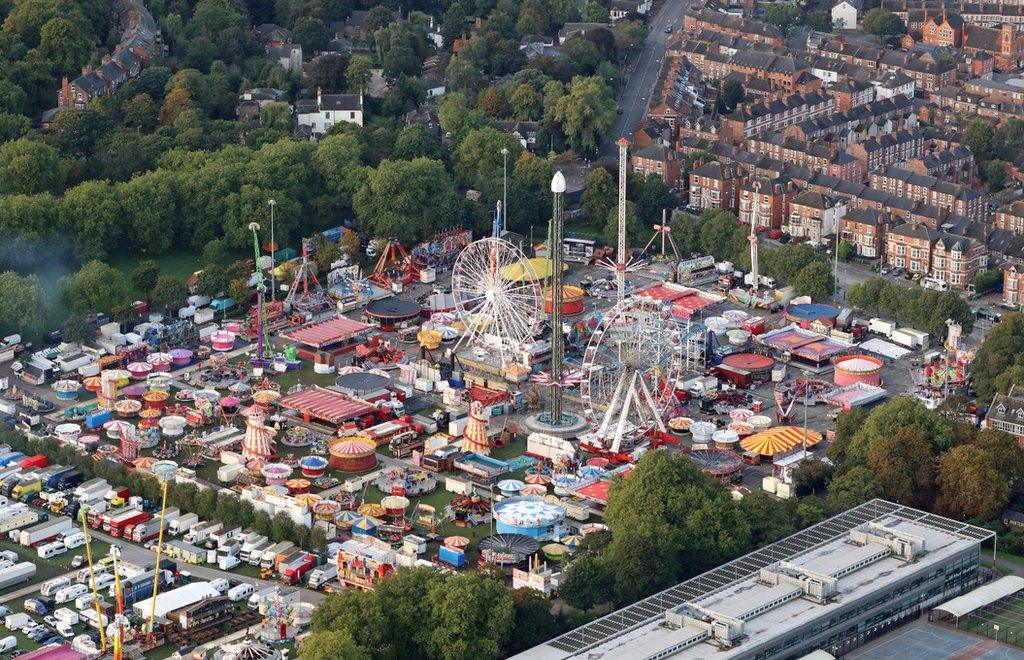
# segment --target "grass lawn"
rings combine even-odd
[[[305,386],[315,385],[328,386],[334,385],[337,378],[337,374],[319,374],[314,371],[311,361],[306,360],[302,360],[300,369],[287,371],[279,374],[270,374],[273,380],[280,385],[282,394],[295,385],[300,383]]]

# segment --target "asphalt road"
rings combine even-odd
[[[643,118],[648,105],[649,97],[657,79],[666,50],[667,44],[672,35],[665,33],[665,29],[671,24],[675,30],[681,29],[686,0],[666,0],[648,24],[650,30],[641,53],[633,69],[626,74],[626,82],[619,99],[619,104],[622,114],[617,116],[609,140],[602,149],[602,155],[613,157],[617,154],[616,140],[623,136],[630,140]]]

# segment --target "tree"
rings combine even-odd
[[[521,84],[514,89],[510,98],[510,104],[515,118],[524,121],[534,121],[540,118],[543,111],[543,98],[531,85]]]
[[[155,283],[150,296],[150,302],[153,307],[157,309],[169,309],[173,310],[183,306],[188,297],[188,290],[183,282],[173,276],[165,275],[158,278]]]
[[[227,295],[234,300],[243,310],[250,308],[253,291],[252,287],[250,287],[248,279],[243,277],[230,280],[227,286]]]
[[[794,490],[799,497],[810,495],[824,495],[835,468],[830,463],[817,457],[813,457],[800,462],[792,474]]]
[[[330,35],[326,25],[320,18],[306,16],[298,19],[292,29],[292,41],[301,45],[305,55],[310,56],[327,48],[330,39]]]
[[[847,302],[852,305],[865,310],[872,310],[876,311],[880,308],[881,294],[886,288],[888,284],[885,280],[879,277],[872,277],[865,281],[851,286],[847,292]]]
[[[299,660],[334,660],[340,658],[347,660],[369,660],[373,657],[367,650],[357,644],[348,631],[326,630],[313,633],[299,644],[298,653]]]
[[[484,190],[491,185],[494,199],[500,190],[504,164],[503,149],[507,149],[509,162],[513,164],[523,150],[517,139],[512,135],[488,126],[469,132],[453,152],[453,170],[457,179],[462,185],[479,190]]]
[[[837,253],[838,259],[844,262],[848,262],[856,255],[856,250],[853,244],[849,241],[845,239],[841,239],[837,248]]]
[[[834,511],[842,511],[853,507],[880,496],[882,492],[881,487],[876,483],[874,474],[871,469],[865,466],[854,466],[833,478],[829,485],[827,498],[826,500]]]
[[[228,281],[224,268],[218,264],[209,264],[201,271],[196,284],[196,293],[206,296],[214,296],[224,291],[227,287]]]
[[[776,250],[767,252],[764,256],[764,266],[767,272],[777,279],[787,283],[794,284],[801,271],[810,264],[821,260],[819,253],[806,244],[787,244]]]
[[[777,500],[762,490],[754,490],[745,496],[740,502],[739,506],[746,519],[751,531],[751,543],[753,547],[760,547],[773,542],[791,534],[796,531],[792,515],[791,507],[784,501]]]
[[[971,365],[971,369],[979,401],[990,401],[997,390],[996,379],[1016,362],[1018,355],[1024,353],[1024,315],[1018,312],[1007,314],[988,332]]]
[[[142,93],[137,95],[125,103],[122,107],[122,116],[126,125],[141,130],[152,130],[156,126],[158,118],[158,107],[150,95]]]
[[[981,118],[976,118],[967,123],[963,133],[963,143],[969,147],[977,162],[988,161],[994,154],[994,142],[996,131],[990,122]]]
[[[872,34],[879,35],[900,35],[906,33],[906,27],[902,20],[892,12],[880,8],[876,8],[869,11],[862,20],[861,25],[862,29]]]
[[[688,458],[659,449],[645,454],[627,479],[615,478],[610,490],[605,520],[613,536],[607,551],[607,558],[615,568],[615,589],[617,602],[630,602],[701,572],[741,553],[749,547],[750,531],[746,519],[724,489],[710,481]]]
[[[354,93],[359,93],[364,90],[370,79],[373,66],[373,60],[371,56],[363,54],[355,54],[351,58],[345,72],[345,77],[349,92]]]
[[[1005,163],[1000,160],[994,159],[985,163],[982,174],[989,186],[990,191],[997,192],[1001,190],[1005,187],[1007,178]]]
[[[80,344],[88,342],[95,338],[97,332],[95,326],[87,321],[83,315],[78,314],[74,314],[65,320],[62,330],[62,339],[67,342]]]
[[[832,270],[827,264],[821,261],[814,261],[801,269],[797,276],[792,283],[797,294],[809,296],[813,299],[820,300],[828,300],[834,291],[834,280]]]
[[[875,479],[885,498],[906,505],[926,508],[932,503],[934,482],[934,459],[933,448],[921,428],[907,427],[898,430],[892,435],[878,438],[868,451],[867,464],[875,474]]]
[[[514,654],[522,652],[541,644],[557,635],[560,631],[560,621],[551,613],[551,602],[537,591],[529,588],[521,588],[511,591],[515,615],[514,628],[515,633],[505,649],[505,653]]]
[[[581,195],[581,207],[585,218],[589,224],[595,224],[607,218],[611,210],[616,206],[617,192],[614,180],[609,172],[603,167],[596,167],[585,178]]]
[[[405,243],[425,238],[460,216],[461,208],[455,193],[455,186],[441,162],[424,158],[418,158],[410,161],[383,161],[377,169],[369,173],[354,196],[353,207],[361,223],[373,236],[394,237]]]
[[[159,276],[159,268],[156,262],[152,260],[143,260],[136,265],[131,274],[131,283],[133,291],[141,293],[147,300],[155,287]]]
[[[597,0],[587,0],[586,4],[583,11],[583,20],[587,22],[598,23],[606,23],[610,22],[610,15],[609,10],[605,7]]]
[[[954,439],[953,430],[946,420],[936,412],[928,409],[917,399],[905,397],[897,397],[886,403],[873,409],[852,439],[847,450],[846,460],[859,464],[865,462],[873,445],[883,438],[890,438],[900,430],[906,428],[918,428],[935,451],[944,451],[952,446]]]
[[[263,106],[260,111],[260,126],[269,129],[277,129],[286,132],[290,132],[292,127],[292,122],[291,107],[288,103],[282,102],[271,102]]]
[[[28,118],[21,115],[7,113],[0,111],[0,144],[15,140],[28,134],[31,128]]]
[[[0,272],[0,327],[7,331],[14,330],[24,336],[33,335],[41,330],[43,325],[43,317],[44,293],[36,275],[23,276],[13,271]]]
[[[990,460],[983,448],[973,444],[956,446],[940,457],[938,474],[939,494],[935,502],[936,512],[958,519],[979,518],[986,520],[996,517],[1007,505],[1010,495],[1009,481]]]
[[[228,262],[230,258],[230,254],[225,242],[221,239],[213,239],[203,246],[201,258],[203,263],[220,265]],[[225,270],[224,276],[228,279],[232,279]]]
[[[443,130],[451,134],[453,140],[457,143],[470,132],[485,125],[486,118],[481,111],[469,105],[466,95],[458,92],[446,94],[444,99],[438,109],[439,122]]]
[[[87,263],[76,273],[62,280],[62,291],[64,300],[69,309],[81,313],[107,312],[126,299],[128,291],[128,282],[120,271],[98,260],[94,260]]]
[[[0,195],[33,194],[45,192],[59,193],[63,185],[65,176],[65,169],[56,151],[46,144],[24,138],[0,144]]]
[[[719,98],[718,111],[723,114],[727,114],[733,112],[739,103],[744,99],[745,91],[742,83],[734,79],[728,79],[723,86]],[[769,9],[775,7],[789,7],[791,6],[781,3],[769,5]]]
[[[606,559],[602,557],[593,555],[585,555],[573,561],[567,569],[565,579],[560,588],[561,597],[572,607],[586,611],[612,600],[615,579],[614,572]]]
[[[67,76],[75,74],[88,59],[93,48],[94,37],[81,27],[80,23],[64,17],[57,17],[51,19],[44,24],[40,31],[39,53],[50,62],[53,72],[59,76]]]
[[[802,12],[795,5],[791,5],[784,3],[771,3],[765,9],[762,18],[765,22],[778,26],[784,31],[788,30],[791,27],[800,24],[803,18]]]
[[[87,158],[94,153],[98,144],[112,130],[112,123],[106,115],[94,108],[89,107],[82,109],[67,109],[59,112],[54,121],[54,131],[57,136],[61,151],[66,156]]]
[[[450,51],[455,41],[464,35],[466,28],[466,14],[460,2],[454,2],[444,13],[444,19],[441,28],[441,33],[443,41],[443,46]]]
[[[501,118],[509,115],[509,108],[505,96],[500,87],[488,87],[480,96],[477,107],[489,117],[497,118]]]
[[[730,212],[721,211],[717,212],[712,211],[702,213],[699,245],[703,253],[713,255],[719,260],[734,260],[735,256],[732,246],[734,236],[738,233],[745,233],[737,223],[735,215]]]
[[[645,176],[630,176],[627,182],[629,189],[629,197],[636,202],[638,216],[642,224],[646,226],[650,223],[660,222],[663,211],[670,210],[677,206],[678,200],[665,184],[661,176],[655,173],[650,173]]]
[[[829,32],[833,30],[833,25],[830,13],[826,11],[813,11],[806,14],[803,21],[804,25],[813,30],[824,32]]]
[[[636,205],[633,201],[627,201],[626,208],[626,246],[633,246],[644,240],[644,228],[638,217]],[[616,206],[609,211],[602,236],[607,245],[617,247],[618,243],[618,210]]]
[[[567,93],[556,101],[553,117],[558,124],[568,143],[573,149],[583,153],[595,153],[603,137],[612,126],[616,116],[614,96],[603,80],[597,77],[587,77],[577,76],[572,79]]]
[[[390,9],[383,5],[378,5],[371,8],[365,20],[365,26],[368,32],[374,33],[395,21],[394,15]]]
[[[409,160],[422,157],[441,161],[445,155],[440,143],[422,124],[413,124],[406,127],[399,133],[394,146],[393,155],[394,159]]]
[[[514,622],[514,607],[512,598],[505,586],[475,574],[471,573],[453,576],[435,585],[425,597],[423,613],[431,623],[418,636],[423,651],[431,657],[452,660],[466,658],[496,658],[512,633]]]

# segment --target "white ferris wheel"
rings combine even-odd
[[[452,280],[452,293],[467,331],[459,341],[459,345],[470,344],[484,351],[497,351],[503,367],[513,363],[519,350],[528,345],[536,331],[541,309],[541,287],[522,251],[507,240],[490,237],[473,242],[460,253],[453,267]]]
[[[628,449],[641,437],[652,431],[665,432],[664,416],[673,402],[675,385],[683,375],[683,365],[685,330],[669,311],[658,302],[644,297],[631,297],[617,304],[606,313],[585,349],[580,390],[585,416],[591,425],[595,442],[614,452]]]

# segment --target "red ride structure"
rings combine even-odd
[[[413,262],[405,248],[394,238],[388,240],[387,244],[382,252],[373,272],[367,278],[387,288],[396,283],[407,285],[417,280],[420,275],[420,270]]]

